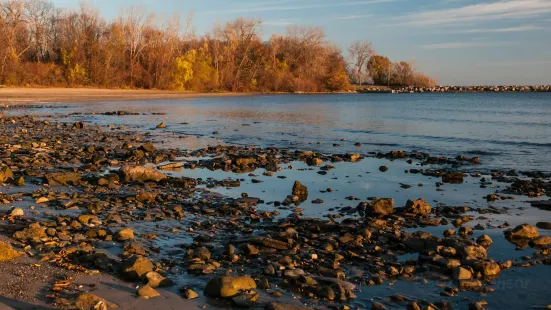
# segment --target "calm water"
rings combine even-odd
[[[365,94],[337,95],[288,95],[198,99],[166,101],[108,102],[78,104],[65,109],[48,109],[46,113],[101,112],[120,110],[143,113],[161,112],[167,115],[147,115],[118,117],[114,116],[85,116],[90,121],[107,124],[120,123],[148,130],[163,120],[169,127],[163,132],[199,136],[203,139],[179,139],[174,146],[192,148],[221,143],[315,149],[326,153],[384,151],[398,149],[422,151],[437,155],[455,156],[461,154],[482,156],[485,168],[503,168],[551,171],[550,155],[551,145],[551,93],[484,93],[480,94],[431,94],[369,95]],[[355,147],[354,142],[361,142],[363,147]],[[341,147],[332,147],[337,142]]]

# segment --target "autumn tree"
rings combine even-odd
[[[350,56],[352,60],[352,63],[355,69],[356,80],[359,85],[362,85],[362,79],[365,67],[367,62],[374,53],[374,50],[371,42],[367,41],[354,41],[348,49]]]
[[[371,76],[375,85],[385,85],[389,83],[390,75],[392,68],[392,63],[388,57],[378,55],[374,55],[370,57],[370,58],[367,64],[367,69]]]

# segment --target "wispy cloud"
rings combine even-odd
[[[405,20],[402,25],[428,26],[461,23],[467,22],[471,23],[492,20],[517,19],[538,16],[547,16],[551,11],[551,0],[509,0],[505,1],[498,1],[490,3],[482,3],[448,9],[433,10],[422,12],[412,13],[400,17],[400,20]]]
[[[270,26],[276,26],[282,27],[294,25],[296,24],[296,21],[294,20],[290,20],[283,19],[279,20],[271,20],[263,21],[263,25]]]
[[[197,14],[210,14],[214,15],[227,14],[246,13],[259,12],[285,11],[302,10],[319,8],[342,7],[346,7],[368,5],[382,3],[396,2],[402,0],[368,0],[364,1],[347,1],[345,2],[337,1],[333,3],[304,5],[281,5],[282,4],[288,1],[282,1],[280,5],[270,5],[237,8],[233,9],[222,10],[212,11],[207,11],[197,12]]]
[[[477,29],[472,29],[454,32],[457,33],[501,33],[518,32],[522,32],[540,30],[545,29],[544,27],[531,25],[527,25],[523,26],[513,27],[499,28]]]
[[[489,67],[506,67],[525,66],[542,66],[551,65],[551,60],[530,60],[520,61],[512,60],[510,61],[506,61],[488,62],[480,64],[480,66]]]
[[[372,14],[364,14],[362,15],[356,15],[342,16],[334,18],[336,20],[349,20],[360,19],[368,17],[372,17],[374,15]]]
[[[422,45],[421,48],[426,49],[456,49],[476,47],[485,47],[498,45],[509,44],[513,42],[449,42],[447,43],[441,43]]]

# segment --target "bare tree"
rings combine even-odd
[[[367,62],[371,56],[375,53],[371,42],[367,41],[354,41],[350,46],[348,50],[352,59],[359,85],[363,84],[362,83],[362,73]]]

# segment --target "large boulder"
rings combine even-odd
[[[131,281],[138,281],[144,278],[149,272],[153,271],[154,266],[150,260],[142,256],[134,255],[123,262],[121,270],[121,274],[124,279]]]
[[[406,208],[406,212],[423,215],[430,214],[431,210],[431,206],[423,199],[421,198],[417,200],[408,200],[405,207]]]
[[[294,196],[298,196],[301,200],[306,200],[308,197],[308,190],[306,186],[302,185],[299,181],[295,181],[292,191],[292,193]]]
[[[383,216],[388,215],[394,212],[394,200],[391,198],[380,198],[382,199],[377,199],[369,204],[367,205],[366,212],[367,214],[372,215]]]
[[[211,297],[220,297],[225,298],[232,297],[238,294],[240,291],[245,290],[256,289],[256,282],[252,278],[248,276],[236,277],[231,277],[227,276],[223,277],[219,276],[210,280],[204,290],[204,294]]]
[[[157,170],[158,169],[142,166],[137,166],[133,167],[129,166],[125,166],[120,169],[122,179],[126,182],[148,182],[146,181],[159,182],[164,180],[168,178],[164,174]]]
[[[537,228],[531,225],[527,224],[523,224],[515,227],[515,228],[508,232],[508,236],[513,239],[530,239],[537,238],[539,235]]]
[[[71,172],[61,172],[57,173],[45,174],[45,180],[48,185],[53,186],[59,186],[78,185],[81,179],[81,175],[79,173]]]

